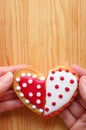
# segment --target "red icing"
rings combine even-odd
[[[70,88],[69,87],[65,87],[65,91],[68,92],[70,91]]]
[[[71,74],[76,75],[76,73],[74,72]]]
[[[58,89],[59,87],[60,86],[56,84],[55,87],[55,89]]]
[[[67,104],[66,104],[62,107],[66,108],[67,106]]]
[[[67,74],[69,71],[67,68],[66,70]]]
[[[62,77],[61,75],[60,80],[62,80],[63,82],[64,78],[63,75]]]
[[[44,108],[45,100],[46,93],[45,86],[45,81],[44,80],[40,80],[36,78],[34,78],[31,76],[27,77],[29,76],[24,76],[26,77],[21,77],[20,79],[19,86],[21,87],[21,91],[22,91],[26,99],[27,98],[30,102],[31,104],[36,105],[37,108],[42,108],[43,109]],[[23,88],[25,87],[22,87],[22,84],[25,83],[27,83],[27,87]],[[33,82],[30,84],[29,85],[28,80],[32,80]],[[38,98],[37,93],[38,92],[42,93],[41,94]],[[38,90],[37,85],[41,85],[41,88],[39,89]],[[38,100],[42,101],[39,103],[37,103],[37,99]],[[28,95],[31,94],[32,92],[33,96]]]
[[[52,75],[50,78],[51,81],[55,79],[54,78]]]
[[[48,112],[49,110],[48,106],[47,108],[46,106],[45,111]]]
[[[71,78],[70,83],[73,84],[74,82],[73,78],[72,80]]]
[[[61,94],[58,95],[59,98],[63,98],[63,95]]]
[[[56,102],[52,102],[52,106],[56,106]]]
[[[49,93],[48,91],[47,96],[49,96],[50,98],[51,94],[50,91]]]
[[[79,84],[79,79],[77,81]]]
[[[60,112],[62,112],[62,109],[57,110]]]
[[[55,74],[55,71],[50,72],[53,74]]]
[[[61,72],[62,70],[62,68],[59,68],[58,71]]]

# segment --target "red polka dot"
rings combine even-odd
[[[52,75],[50,78],[51,81],[55,79],[54,78]]]
[[[66,104],[62,107],[67,108],[67,104]]]
[[[62,68],[59,68],[58,71],[61,72],[62,70]]]
[[[62,109],[57,110],[60,112],[62,112]]]
[[[79,79],[77,81],[79,84]]]
[[[56,102],[52,102],[52,106],[56,106]]]
[[[79,86],[78,85],[77,90],[79,90]]]
[[[45,111],[48,112],[49,110],[48,106],[47,108],[46,106]]]
[[[72,98],[69,102],[70,103],[74,102],[73,101]]]
[[[73,84],[74,82],[73,78],[72,80],[71,78],[70,83]]]
[[[55,74],[55,71],[50,72],[53,74]]]
[[[74,72],[71,74],[76,75],[76,73]]]
[[[51,94],[50,91],[49,93],[48,91],[47,96],[49,96],[50,98]]]
[[[59,98],[63,98],[63,95],[61,94],[58,95]]]
[[[67,74],[69,71],[67,68],[66,70]]]
[[[69,87],[65,87],[65,91],[68,92],[70,91],[70,88]]]
[[[63,75],[62,77],[61,75],[60,80],[62,80],[63,82],[64,78]]]
[[[59,87],[59,85],[56,84],[55,87],[57,90]]]

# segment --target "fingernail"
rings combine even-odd
[[[4,79],[5,83],[9,83],[12,79],[13,81],[13,74],[10,72],[9,72],[4,75]]]

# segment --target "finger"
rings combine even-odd
[[[85,113],[85,111],[81,105],[76,101],[74,101],[68,108],[70,112],[74,115],[75,119],[76,118],[82,117],[80,116]]]
[[[82,98],[85,103],[86,103],[86,76],[82,76],[80,79],[79,84],[79,91]]]
[[[72,130],[86,130],[86,114],[83,114],[77,121],[75,125],[70,129]]]
[[[1,77],[0,78],[0,96],[2,96],[6,91],[7,90],[9,89],[12,84],[13,80],[13,74],[10,72],[9,72],[5,74]]]
[[[0,102],[6,101],[18,98],[14,91],[12,90],[7,91],[1,98],[0,96]]]
[[[29,65],[17,65],[15,66],[4,67],[0,67],[0,76],[8,72],[12,72],[13,73],[18,70],[24,68],[32,67]]]
[[[86,75],[86,69],[82,69],[84,68],[77,66],[79,65],[71,65],[71,68],[75,70],[80,76]]]
[[[80,95],[76,97],[77,100],[84,109],[86,110],[86,104],[82,99]]]
[[[73,124],[74,125],[76,121],[76,119],[71,113],[71,112],[67,109],[65,110],[62,112],[61,112],[60,116],[68,128],[72,128]]]
[[[12,100],[0,103],[0,113],[13,110],[24,106],[24,103],[23,105],[19,99],[15,99],[13,100]]]

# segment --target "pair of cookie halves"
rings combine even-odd
[[[15,92],[19,98],[22,102],[23,103],[31,110],[36,113],[46,118],[54,116],[60,113],[61,112],[71,104],[77,95],[78,93],[78,87],[79,77],[77,73],[70,68],[66,67],[58,67],[49,71],[48,75],[46,77],[34,68],[22,69],[19,70],[14,73],[14,78],[13,87]]]

